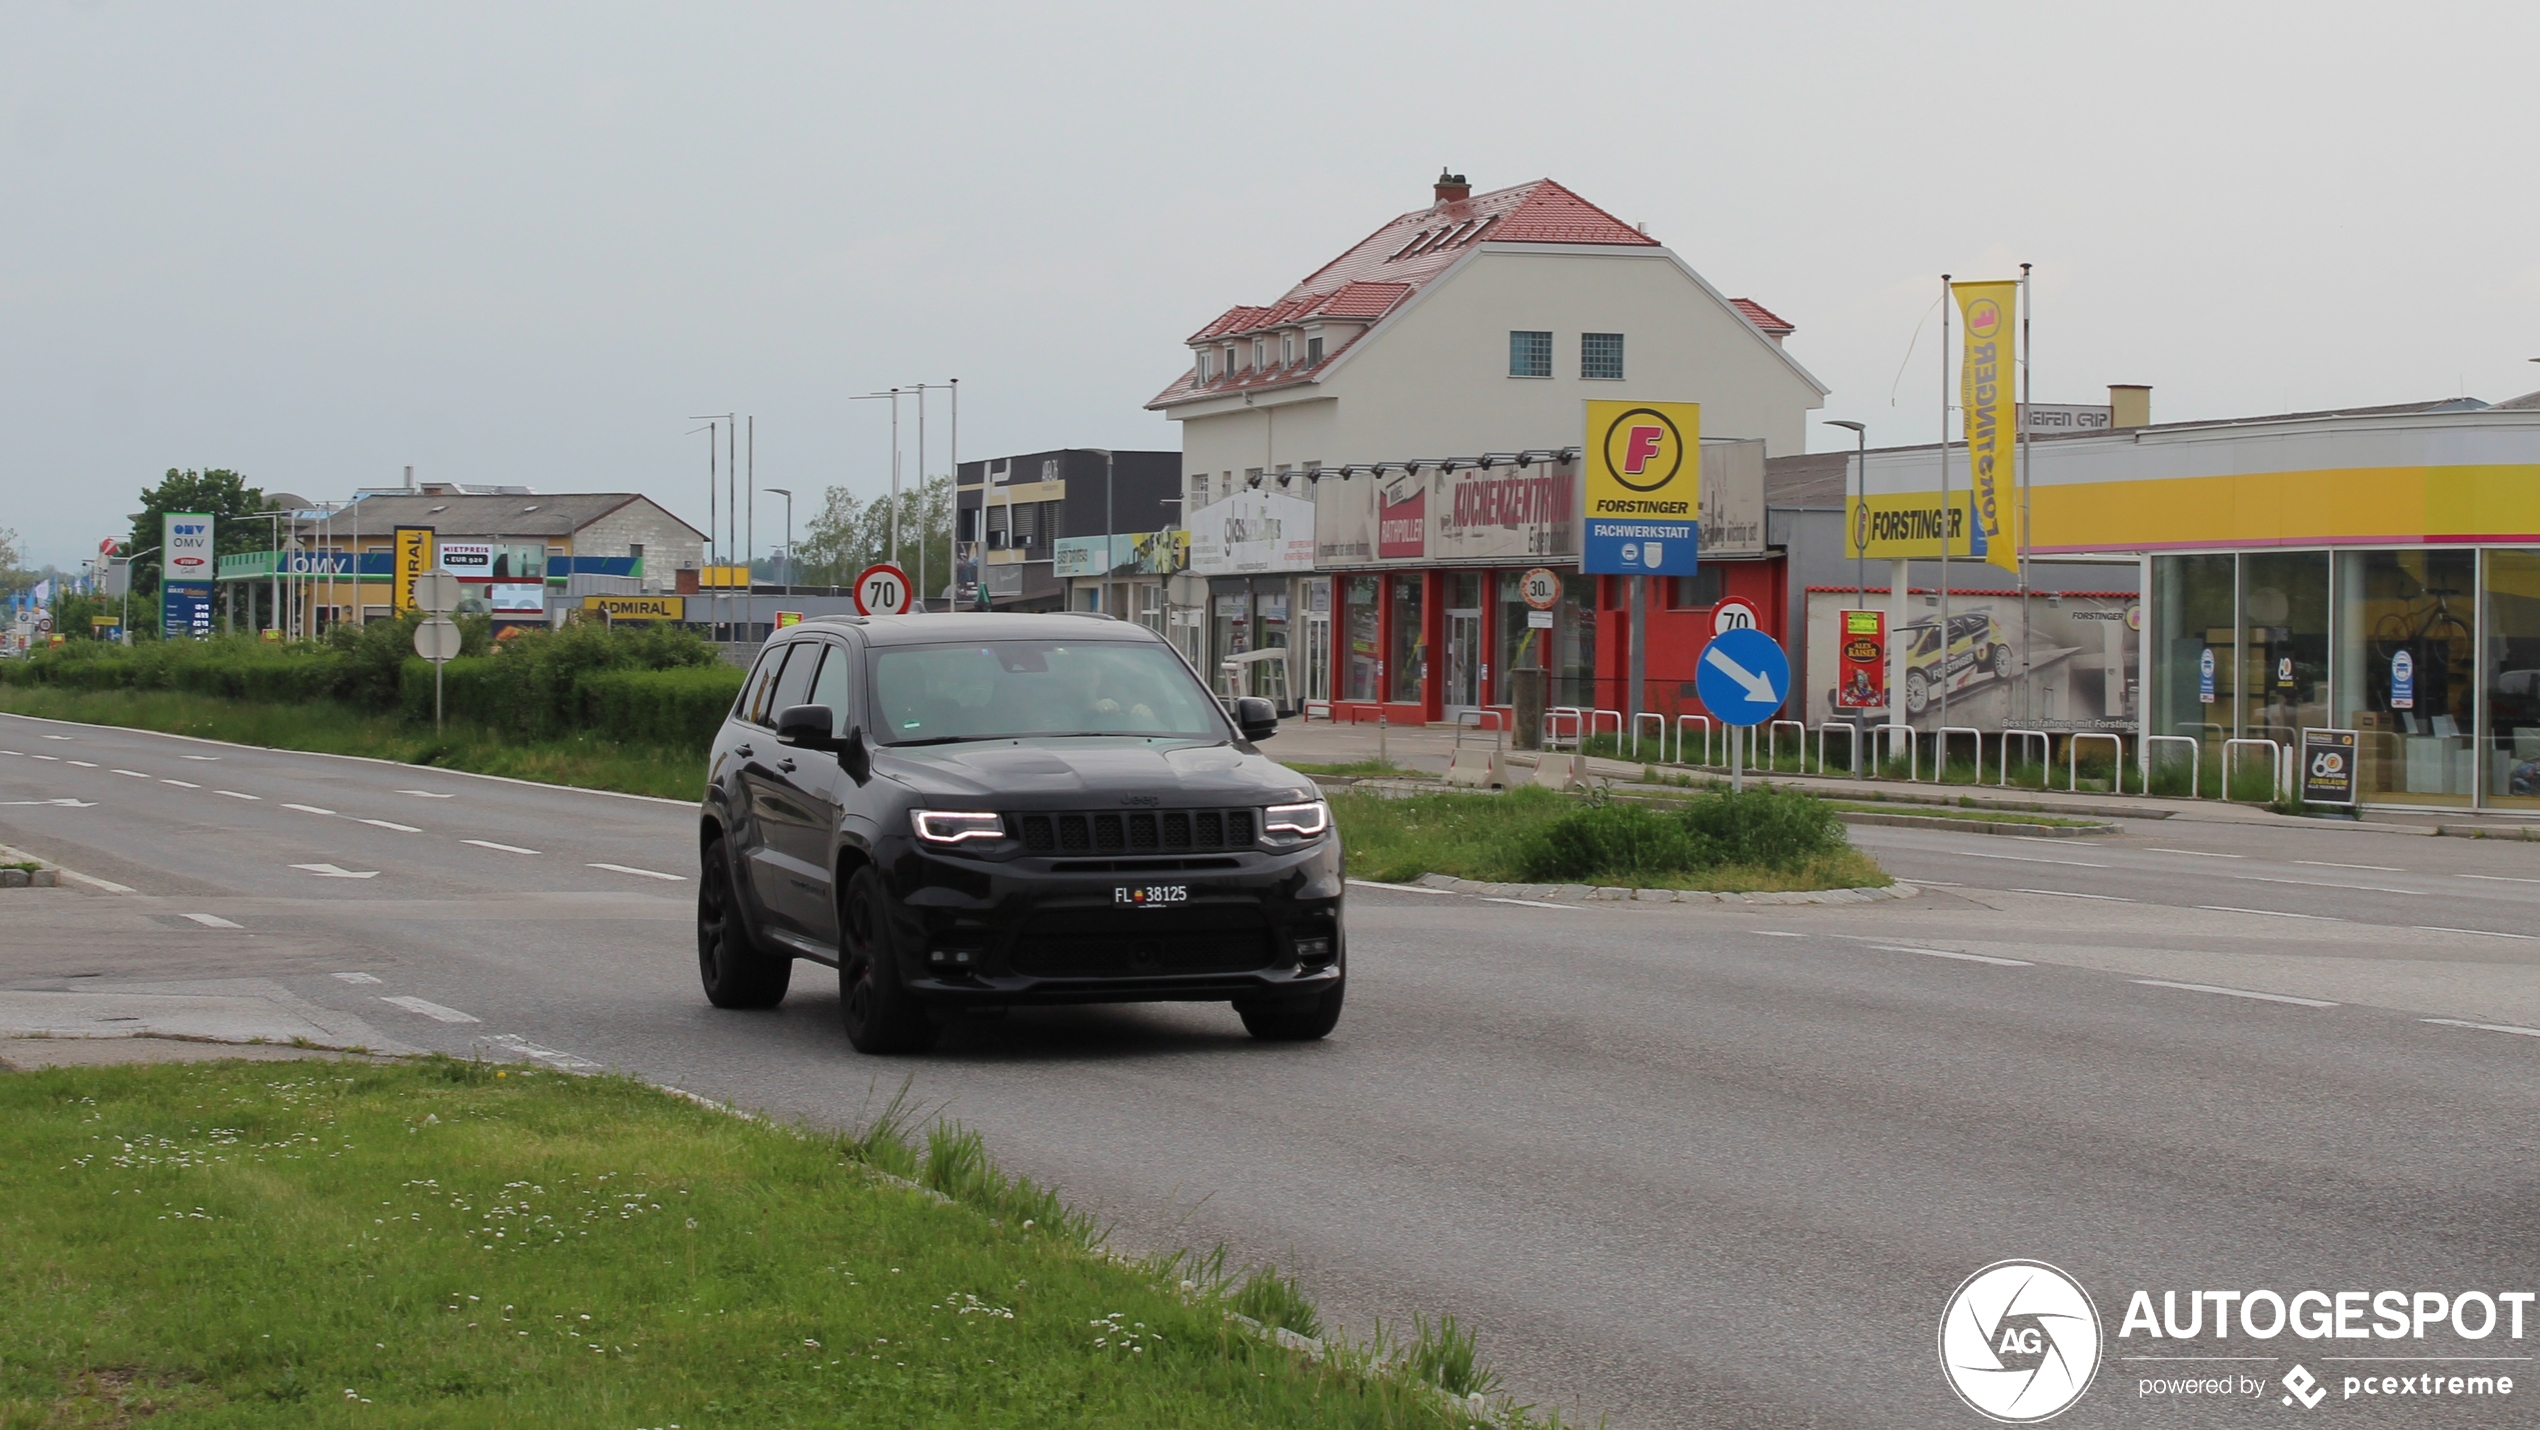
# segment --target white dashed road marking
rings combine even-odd
[[[76,766],[94,769],[99,767],[95,763],[81,760],[70,760],[66,762]]]
[[[60,762],[60,757],[40,754],[37,754],[30,757],[36,760],[54,762]]]
[[[181,758],[194,761],[217,761],[223,757],[194,754],[185,754]]]
[[[1453,891],[1430,888],[1424,886],[1381,882],[1350,877],[1346,882],[1354,886],[1384,889],[1394,891],[1428,895],[1455,896]]]
[[[153,778],[143,772],[117,768],[110,772],[123,776],[144,779]]]
[[[2540,1029],[2509,1025],[2490,1024],[2458,1019],[2438,1018],[2427,1018],[2420,1021],[2430,1024],[2535,1037],[2540,1037]]]
[[[2149,979],[2130,980],[2139,985],[2215,994],[2316,1008],[2333,1008],[2341,1005],[2331,1001],[2268,993],[2217,986]]]
[[[190,912],[181,916],[204,927],[220,929],[241,929],[242,925],[214,915]]]
[[[2459,874],[2455,877],[2487,881],[2512,882],[2540,884],[2540,878],[2525,878],[2510,876],[2499,876],[2476,874]]]
[[[2120,897],[2085,893],[2063,890],[2050,890],[2027,888],[2017,888],[2008,891],[2034,894],[2115,902],[2134,902],[2133,900]],[[1933,881],[1918,881],[1927,883]]]
[[[160,782],[187,789],[201,789],[200,785],[171,778],[162,777]]]
[[[2530,941],[2540,937],[2535,935],[2484,930],[2435,926],[2415,926],[2418,931],[2446,932],[2522,940]]]
[[[572,1054],[549,1049],[530,1042],[517,1035],[494,1035],[490,1041],[524,1057],[536,1060],[565,1071],[575,1071],[598,1068],[599,1064]]]
[[[338,972],[331,975],[337,979],[354,985],[379,985],[382,980],[366,972]]]
[[[509,845],[487,840],[470,838],[461,843],[499,852],[526,855],[538,855],[540,851]]]
[[[1565,910],[1574,910],[1577,906],[1549,902],[1497,896],[1484,896],[1481,901],[1535,908]]]
[[[260,796],[220,788],[216,793],[229,797],[253,801],[261,800]]]
[[[332,816],[336,814],[334,810],[300,804],[286,802],[281,807],[292,810],[326,816]]]
[[[1970,961],[2005,967],[2033,967],[2033,963],[2021,960],[1959,952],[1900,945],[1872,944],[1872,948],[1887,951],[1910,953],[1947,959]]]
[[[586,866],[615,872],[667,881],[686,881],[687,876],[609,863],[594,862]]]
[[[363,879],[376,878],[378,871],[349,871],[331,863],[314,863],[310,864],[296,864],[289,866],[321,877]]]
[[[2332,917],[2289,912],[2285,911],[2256,909],[2233,906],[2194,906],[2205,911],[2236,912],[2268,916],[2307,919],[2317,921],[2343,921]]]
[[[2083,861],[2064,860],[2030,856],[2020,856],[1969,851],[1946,851],[1953,857],[1965,857],[2006,861],[2064,865],[2076,867],[2109,868],[2106,864]]]
[[[406,795],[432,799],[446,799],[455,797],[451,794],[412,789],[402,789],[395,792]]]
[[[416,827],[379,819],[366,819],[357,821],[364,824],[400,832],[422,832]]]
[[[2296,860],[2292,862],[2298,865],[2383,872],[2407,872],[2403,869],[2395,866],[2378,866],[2324,861]]]
[[[482,1021],[473,1015],[411,995],[383,996],[382,1001],[421,1015],[447,1023],[476,1023]]]
[[[2201,857],[2236,859],[2248,857],[2241,854],[2225,853],[2210,851],[2190,850],[2152,846],[2147,846],[2147,852],[2163,852]]]

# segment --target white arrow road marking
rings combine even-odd
[[[586,866],[610,871],[668,881],[686,881],[686,876],[609,863],[594,862]]]
[[[494,851],[526,855],[538,855],[540,851],[479,839],[464,839],[462,843]]]
[[[334,810],[300,804],[286,802],[281,807],[297,811],[327,816],[332,816],[336,814]]]
[[[437,799],[446,799],[454,797],[452,794],[431,792],[422,790],[408,789],[395,791],[401,794],[418,797]]]
[[[242,925],[214,915],[189,912],[182,914],[182,917],[208,928],[225,929],[241,929]]]
[[[85,808],[96,807],[95,802],[85,802],[71,798],[58,798],[43,800],[30,800],[0,801],[0,806],[24,807],[31,806],[74,808]]]
[[[399,832],[422,832],[416,827],[379,819],[362,819],[358,822]]]
[[[201,785],[162,776],[160,782],[187,789],[200,789]]]
[[[331,975],[337,979],[351,984],[362,985],[379,985],[383,980],[365,972],[338,972]]]
[[[364,879],[375,877],[379,871],[349,871],[331,863],[316,863],[312,864],[295,864],[289,867],[309,872],[320,877]]]
[[[261,800],[260,796],[223,789],[219,789],[216,793],[229,797],[252,801]]]
[[[1725,655],[1716,644],[1706,648],[1705,662],[1718,668],[1745,690],[1749,698],[1756,701],[1779,703],[1780,697],[1768,678],[1747,670]]]
[[[2340,1005],[2330,1001],[2199,984],[2150,979],[2130,980],[2140,985],[2201,992],[2317,1008],[2332,1008]]]
[[[473,1015],[411,995],[382,997],[382,1001],[446,1023],[476,1023],[482,1021]]]
[[[110,772],[120,775],[135,778],[147,779],[152,777],[143,772],[117,768]]]

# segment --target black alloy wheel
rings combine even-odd
[[[940,1032],[933,1017],[901,981],[899,954],[902,940],[892,917],[889,893],[879,872],[869,865],[857,870],[847,883],[841,907],[840,983],[843,1027],[852,1046],[863,1054],[918,1053],[931,1048]]]
[[[727,842],[719,836],[708,844],[703,854],[697,916],[699,973],[705,994],[714,1007],[730,1009],[765,1009],[780,1003],[789,988],[792,958],[770,956],[754,946],[735,900]]]

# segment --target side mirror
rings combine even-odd
[[[1246,741],[1256,742],[1270,738],[1276,734],[1279,722],[1275,707],[1268,698],[1247,696],[1238,698],[1235,703],[1234,716],[1237,727]]]
[[[831,742],[841,767],[860,786],[869,779],[871,771],[871,756],[861,725],[850,729],[846,735]]]
[[[781,710],[776,723],[776,738],[779,745],[816,750],[833,749],[834,714],[826,705],[798,705]]]

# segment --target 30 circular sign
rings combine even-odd
[[[1713,634],[1717,636],[1731,630],[1760,628],[1758,613],[1750,603],[1741,598],[1725,598],[1714,607],[1712,615]]]
[[[869,567],[859,574],[853,588],[853,598],[858,614],[905,614],[911,607],[913,587],[907,575],[901,568],[889,563],[880,563]]]
[[[1538,610],[1551,610],[1558,604],[1562,593],[1562,581],[1559,573],[1549,568],[1536,567],[1529,570],[1522,576],[1520,589],[1525,602],[1532,608]]]

